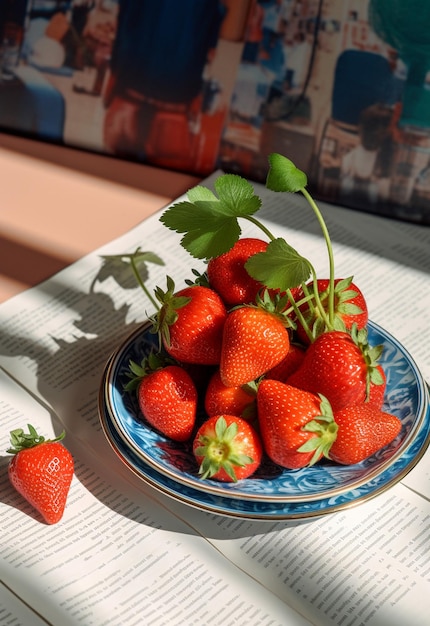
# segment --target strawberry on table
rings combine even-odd
[[[208,264],[207,273],[210,286],[218,292],[221,296],[226,305],[231,306],[247,303],[254,303],[257,294],[262,287],[262,284],[251,277],[245,268],[245,264],[252,255],[266,250],[268,243],[262,240],[255,238],[243,238],[238,240],[230,250],[216,257],[211,258]]]
[[[137,390],[137,396],[140,409],[149,424],[170,439],[177,441],[187,441],[191,436],[195,424],[198,398],[197,390],[189,374],[180,365],[166,364],[158,354],[152,353],[139,365],[132,361],[130,362],[129,383],[124,387],[128,391]]]
[[[248,477],[254,473],[260,465],[263,451],[260,437],[254,428],[245,420],[239,417],[230,415],[222,415],[211,417],[201,425],[195,437],[193,444],[193,453],[199,465],[199,474],[202,479],[208,478],[224,482],[235,482]]]
[[[265,451],[274,462],[283,467],[290,469],[297,469],[314,464],[329,453],[330,447],[336,438],[337,426],[334,421],[330,405],[326,399],[315,394],[301,390],[276,380],[264,379],[259,384],[257,396],[258,417],[261,435]]]
[[[11,447],[6,451],[14,455],[9,464],[8,473],[10,481],[15,488],[42,516],[47,524],[54,524],[60,521],[63,516],[74,471],[74,464],[73,457],[61,442],[65,435],[64,431],[59,437],[52,440],[47,440],[38,434],[35,428],[29,424],[27,434],[21,428],[10,432]]]
[[[154,324],[155,332],[160,332],[165,350],[174,358],[180,362],[207,365],[217,365],[220,360],[223,328],[227,315],[227,310],[220,296],[212,289],[199,285],[189,286],[175,293],[175,287],[172,279],[167,276],[167,289],[165,293],[159,288],[155,289],[155,294],[162,306],[154,317]]]
[[[335,411],[352,404],[362,403],[369,399],[370,388],[371,384],[378,385],[384,383],[377,362],[382,350],[381,346],[369,347],[367,340],[367,333],[365,329],[358,331],[354,330],[351,334],[340,331],[334,331],[323,333],[308,347],[302,364],[287,380],[288,384],[292,385],[304,390],[323,395],[328,399]]]
[[[348,465],[359,463],[391,443],[397,437],[401,430],[401,422],[397,416],[381,411],[368,403],[359,405],[350,406],[336,412],[334,416],[338,429],[336,441],[332,444],[329,454],[329,458],[338,463]]]

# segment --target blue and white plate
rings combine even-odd
[[[158,338],[149,332],[149,326],[145,325],[128,338],[113,355],[106,367],[100,391],[100,417],[106,436],[115,450],[132,471],[165,493],[200,508],[225,514],[256,519],[273,519],[319,515],[373,496],[401,479],[417,462],[429,444],[430,420],[427,389],[420,373],[407,351],[388,333],[373,323],[369,323],[369,341],[372,345],[383,344],[384,350],[381,362],[387,376],[386,403],[384,409],[397,415],[402,420],[402,429],[398,438],[383,450],[362,463],[352,466],[341,466],[325,461],[312,467],[293,471],[280,468],[269,461],[265,462],[253,477],[234,483],[220,483],[199,478],[197,474],[198,469],[191,451],[191,445],[172,442],[148,425],[140,412],[135,395],[124,391],[130,359],[139,363],[154,346]]]

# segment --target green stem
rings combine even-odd
[[[270,241],[271,241],[275,240],[275,236],[258,220],[254,217],[250,215],[244,215],[243,218],[246,219],[251,222],[263,231]]]
[[[319,295],[317,276],[315,271],[312,265],[310,265],[311,269],[313,283],[315,304],[317,308],[322,319],[323,319],[325,324],[329,330],[333,329],[333,323],[330,319],[330,309],[329,312],[329,317],[327,317],[326,312],[320,298],[320,293]],[[334,321],[334,314],[333,319]],[[334,312],[334,306],[333,309]]]
[[[334,321],[334,279],[335,275],[334,270],[334,257],[331,242],[326,224],[318,207],[312,197],[304,187],[299,191],[304,195],[314,212],[317,218],[323,233],[329,257],[329,283],[328,306],[328,313],[329,327],[333,329]],[[316,289],[318,291],[317,286]]]
[[[315,314],[314,291],[313,287],[311,293],[306,283],[302,283],[302,290],[308,300],[309,298],[308,308],[311,315],[314,316]],[[299,302],[298,305],[300,306]],[[311,272],[312,274],[312,269]]]
[[[282,312],[286,315],[289,315],[294,312],[298,309],[304,304],[308,303],[310,309],[314,309],[313,304],[314,296],[313,292],[300,299],[295,301],[290,289],[286,289],[286,293],[291,295],[289,295],[289,300],[290,306]]]
[[[288,296],[291,306],[294,311],[296,315],[298,320],[302,326],[310,342],[312,342],[313,338],[312,334],[300,309],[298,303],[296,303],[290,289],[287,289],[286,292]]]

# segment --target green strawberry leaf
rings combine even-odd
[[[226,174],[219,177],[215,183],[215,188],[218,198],[211,190],[199,185],[188,192],[188,200],[177,203],[168,208],[161,216],[160,221],[168,228],[184,235],[180,244],[194,257],[200,259],[209,259],[228,251],[240,237],[241,229],[238,222],[238,218],[251,216],[261,207],[261,199],[255,195],[252,185],[246,180],[237,175]]]
[[[220,255],[232,248],[241,235],[241,229],[236,219],[227,218],[229,219],[220,220],[215,224],[212,225],[212,230],[208,230],[210,223],[207,219],[205,224],[200,228],[187,232],[181,240],[181,244],[194,258],[206,260]]]
[[[187,193],[187,197],[191,203],[195,203],[200,201],[205,202],[217,201],[216,195],[208,188],[201,185],[197,185],[189,190]]]
[[[297,286],[308,279],[311,272],[309,261],[303,257],[282,238],[278,238],[270,242],[265,251],[256,254],[249,258],[245,265],[246,269],[251,276],[269,288],[279,289],[282,292]]]
[[[261,206],[261,199],[255,195],[252,185],[245,179],[237,175],[231,174],[227,174],[218,178],[215,183],[215,188],[221,203],[231,211],[236,217],[253,215]]]
[[[266,180],[266,187],[272,191],[281,192],[296,192],[301,190],[307,186],[307,178],[306,174],[296,167],[292,161],[285,157],[277,153],[273,153],[268,156],[270,166]]]

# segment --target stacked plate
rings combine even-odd
[[[377,454],[357,465],[343,466],[324,461],[312,467],[292,471],[281,468],[266,460],[254,476],[234,484],[201,479],[189,444],[173,442],[156,431],[147,423],[140,412],[135,394],[124,391],[130,359],[138,363],[157,345],[158,337],[149,331],[149,324],[144,325],[130,336],[112,355],[104,369],[99,396],[99,413],[103,430],[112,448],[131,471],[144,481],[172,498],[205,511],[238,518],[258,520],[280,520],[312,518],[353,506],[374,497],[402,479],[417,463],[430,443],[430,422],[429,391],[415,363],[401,344],[382,328],[369,322],[369,341],[371,345],[383,344],[384,350],[381,362],[387,376],[386,404],[383,409],[397,415],[402,420],[402,429],[397,439]]]

